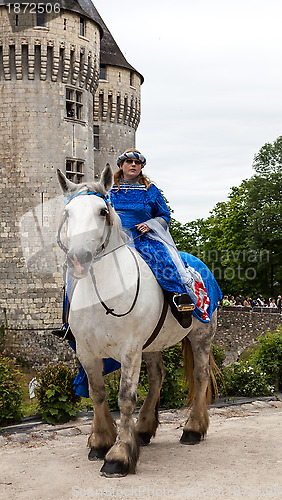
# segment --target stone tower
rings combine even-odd
[[[0,324],[3,323],[3,309],[7,310],[7,318],[10,326],[35,327],[51,326],[61,321],[61,266],[45,270],[48,259],[52,259],[52,250],[45,252],[48,242],[44,241],[44,226],[50,224],[50,202],[59,192],[56,173],[58,167],[65,171],[68,178],[76,182],[91,181],[105,163],[113,164],[112,149],[115,156],[126,147],[135,145],[135,131],[140,117],[140,85],[142,78],[125,60],[118,48],[115,66],[115,53],[110,60],[104,57],[101,70],[106,67],[107,81],[99,81],[101,40],[105,26],[91,0],[64,0],[39,3],[35,5],[20,1],[14,4],[0,0],[0,142],[1,146],[0,229]],[[33,237],[36,248],[31,251],[28,267],[23,249],[23,240],[28,245]],[[108,54],[116,45],[109,32],[105,29],[104,49],[103,53],[107,54],[107,42],[111,41]],[[132,77],[132,92],[129,84],[121,85],[125,74]],[[37,255],[43,255],[35,264],[32,260],[32,252]]]

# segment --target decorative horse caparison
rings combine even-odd
[[[188,375],[192,404],[188,420],[185,424],[180,442],[184,444],[197,444],[205,435],[209,425],[207,406],[207,397],[212,371],[211,343],[216,329],[216,310],[209,323],[202,323],[194,317],[191,326],[185,329],[180,326],[169,308],[163,325],[157,336],[148,347],[143,348],[156,327],[162,312],[164,300],[163,292],[149,267],[136,251],[126,243],[119,218],[114,209],[107,201],[106,196],[114,181],[111,167],[105,167],[99,182],[79,185],[70,182],[59,169],[58,176],[62,191],[69,196],[66,203],[62,221],[66,224],[67,252],[67,269],[69,274],[78,280],[70,303],[69,324],[76,340],[77,355],[88,377],[90,396],[93,402],[94,416],[88,441],[90,460],[105,459],[100,473],[107,477],[124,476],[135,471],[141,445],[147,445],[155,434],[158,426],[157,408],[165,372],[161,354],[162,350],[182,340],[185,370]],[[120,412],[120,422],[118,428],[112,417],[106,399],[107,395],[104,383],[102,359],[110,357],[121,363],[121,374],[118,401]],[[149,389],[135,425],[133,416],[136,406],[138,384],[142,355],[147,366]]]

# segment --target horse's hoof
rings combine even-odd
[[[108,448],[96,448],[92,447],[88,455],[88,459],[91,461],[99,460],[100,459],[104,459],[108,450]]]
[[[138,435],[140,446],[145,446],[149,445],[150,441],[152,436],[148,433],[138,433]]]
[[[109,478],[122,477],[126,476],[129,472],[129,465],[119,461],[105,461],[100,471],[100,475]]]
[[[201,440],[201,434],[195,431],[183,431],[180,441],[182,444],[191,445],[199,444]]]

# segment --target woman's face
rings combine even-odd
[[[139,176],[141,171],[142,167],[141,161],[137,159],[126,159],[123,163],[121,167],[121,168],[123,172],[123,176],[125,180],[130,180],[134,179]]]

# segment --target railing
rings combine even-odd
[[[278,314],[282,311],[277,308],[271,308],[267,306],[257,306],[251,307],[243,306],[237,305],[239,306],[221,306],[219,307],[220,311],[225,310],[229,311],[246,312],[250,312],[269,313],[274,313]]]

